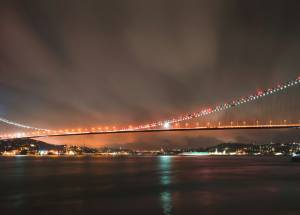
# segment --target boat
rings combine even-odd
[[[295,162],[300,162],[300,152],[296,152],[298,153],[294,153],[292,156],[292,161]]]

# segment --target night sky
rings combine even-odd
[[[0,0],[0,117],[39,127],[54,129],[67,128],[137,124],[173,117],[179,114],[196,111],[206,106],[213,105],[253,93],[257,88],[267,88],[281,82],[297,78],[300,73],[300,2],[296,0],[253,0],[249,1],[233,0],[105,0]],[[299,131],[266,132],[253,131],[251,132],[221,132],[136,135],[103,136],[50,139],[46,141],[57,143],[73,143],[97,146],[131,143],[131,147],[147,148],[165,146],[174,147],[194,147],[229,141],[258,142],[271,141],[300,141]],[[254,105],[237,112],[234,116],[238,119],[250,120],[257,116],[298,119],[299,111],[290,112],[281,105],[288,101],[293,101],[294,107],[300,107],[297,101],[299,89],[292,89],[290,97],[280,96],[276,99],[272,98],[259,109]],[[266,116],[269,110],[281,100],[278,112],[272,112],[273,116]],[[232,112],[230,116],[216,116],[214,120],[231,120]],[[3,131],[14,130],[12,127],[2,126]]]

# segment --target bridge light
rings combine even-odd
[[[150,125],[142,125],[135,127],[129,129],[135,130],[139,129],[143,129],[151,127],[156,127],[160,126],[165,128],[168,127],[174,123],[182,122],[182,121],[205,116],[210,115],[216,112],[219,112],[224,110],[233,108],[253,100],[261,99],[261,98],[278,92],[299,84],[300,82],[300,75],[294,80],[290,81],[280,84],[274,87],[267,90],[257,89],[256,93],[252,95],[234,100],[228,104],[229,103],[220,104],[216,106],[203,109],[198,112],[193,113],[184,115],[179,117],[168,120],[163,121],[155,122]],[[0,117],[0,122],[1,122],[23,128],[30,129],[38,131],[38,135],[47,133],[52,134],[57,134],[61,133],[62,134],[67,133],[70,131],[74,132],[74,129],[66,130],[52,131],[45,129],[41,128],[37,128],[21,124],[1,118]],[[86,132],[95,131],[95,128],[90,128],[88,129],[82,129]],[[27,135],[23,133],[17,133],[13,136],[17,135],[21,136]],[[285,119],[284,124],[291,123],[293,122],[291,121],[287,123]],[[189,125],[188,123],[184,125],[187,127]],[[270,125],[272,125],[272,121],[270,121]],[[261,126],[265,126],[263,122]],[[110,129],[107,126],[106,130]],[[78,132],[82,132],[79,129]],[[273,126],[277,125],[275,123]],[[265,122],[268,124],[268,121]],[[258,125],[258,121],[256,124]],[[236,124],[232,124],[232,126]],[[214,127],[214,122],[213,125]],[[238,127],[238,122],[237,125]]]
[[[169,122],[165,122],[163,126],[165,129],[169,129],[170,127],[170,123]]]

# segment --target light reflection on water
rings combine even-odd
[[[15,168],[13,168],[13,174],[19,178],[20,184],[23,178],[25,174],[24,163],[24,159],[22,159],[22,156],[16,156],[14,164]],[[15,195],[14,194],[12,201],[15,207],[18,207],[24,204],[24,193],[19,193]]]
[[[163,156],[161,157],[140,157],[118,158],[88,157],[74,157],[46,158],[26,157],[8,158],[0,157],[0,213],[4,215],[27,214],[64,214],[68,215],[97,214],[165,215],[190,214],[207,214],[211,215],[228,214],[300,214],[300,206],[298,202],[300,198],[300,163],[291,163],[288,158],[280,157],[173,157]]]
[[[170,189],[169,186],[172,182],[171,169],[172,161],[172,157],[170,156],[163,156],[159,157],[159,162],[160,180],[161,184],[163,187],[163,192],[160,193],[160,198],[163,211],[164,215],[168,215],[172,214],[172,194],[169,189]]]

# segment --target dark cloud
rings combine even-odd
[[[240,1],[236,0],[192,0],[182,1],[176,0],[132,1],[110,0],[46,0],[42,1],[36,0],[2,0],[0,10],[0,100],[0,116],[37,126],[51,128],[113,124],[123,125],[171,117],[177,114],[197,110],[201,107],[226,101],[252,92],[255,88],[271,86],[283,80],[293,79],[299,75],[300,37],[300,5],[299,1],[269,0]],[[252,107],[247,109],[248,116],[238,115],[242,119],[253,120],[255,113],[262,116],[269,112],[268,106],[259,110]],[[218,116],[215,120],[228,120],[234,113],[228,116]],[[298,112],[289,114],[295,116]],[[292,94],[297,95],[298,91]]]

